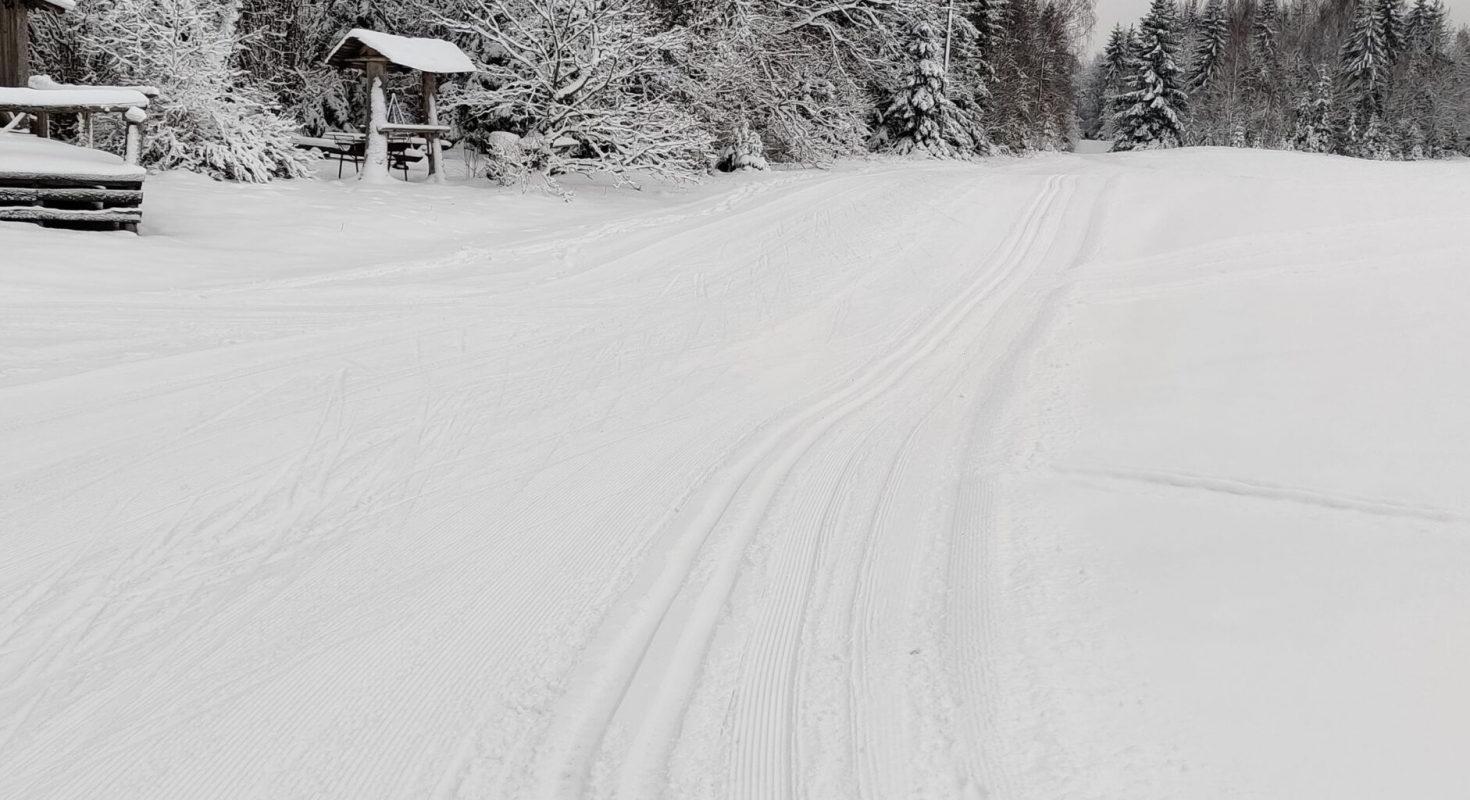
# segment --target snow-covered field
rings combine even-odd
[[[1389,164],[1269,152],[1189,150],[936,165],[881,163],[715,180],[694,190],[584,191],[575,203],[470,185],[365,187],[328,181],[241,188],[170,175],[150,180],[144,237],[0,226],[0,798],[1129,798],[1462,798],[1470,796],[1470,357],[1470,162]]]

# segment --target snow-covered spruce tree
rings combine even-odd
[[[1394,66],[1388,96],[1387,117],[1397,120],[1403,140],[1406,157],[1438,157],[1444,155],[1446,133],[1455,128],[1453,108],[1464,99],[1464,88],[1455,86],[1453,61],[1446,56],[1443,6],[1435,0],[1418,0],[1404,17],[1404,47]]]
[[[236,30],[238,4],[213,0],[115,0],[81,4],[63,28],[39,38],[38,57],[41,67],[54,70],[63,80],[96,84],[149,85],[159,88],[162,95],[149,110],[148,136],[141,158],[149,167],[199,172],[218,179],[262,182],[278,177],[301,177],[309,173],[306,156],[291,145],[296,123],[279,113],[269,93],[247,79],[235,62],[241,43]],[[61,35],[75,38],[69,49],[74,57],[49,63],[50,48]]]
[[[1384,35],[1384,25],[1380,3],[1375,0],[1358,0],[1357,6],[1350,33],[1341,50],[1341,78],[1351,109],[1361,119],[1373,117],[1382,111],[1390,73],[1390,61]]]
[[[441,23],[478,44],[475,51],[488,55],[481,79],[445,90],[444,106],[462,108],[461,124],[478,125],[485,131],[508,131],[522,136],[527,161],[549,180],[558,174],[608,172],[630,183],[638,172],[679,179],[691,178],[706,171],[714,138],[677,98],[681,75],[671,68],[672,54],[687,48],[687,37],[677,30],[661,32],[646,3],[629,0],[465,0],[442,15]]]
[[[1198,34],[1188,86],[1193,96],[1203,94],[1217,86],[1225,66],[1226,50],[1229,40],[1229,25],[1222,0],[1208,0],[1198,25]]]
[[[1318,78],[1311,93],[1298,108],[1296,125],[1292,140],[1293,149],[1308,152],[1324,153],[1333,151],[1336,147],[1334,123],[1335,108],[1333,78],[1326,65],[1319,65]]]
[[[1382,24],[1382,32],[1384,47],[1390,62],[1395,61],[1403,50],[1405,46],[1405,32],[1402,0],[1378,0],[1378,11]]]
[[[1183,142],[1183,127],[1181,116],[1186,107],[1187,95],[1181,87],[1183,82],[1180,70],[1175,61],[1176,33],[1175,7],[1172,0],[1153,0],[1148,14],[1141,23],[1139,52],[1135,59],[1130,90],[1120,97],[1120,110],[1117,116],[1118,133],[1113,146],[1113,150],[1130,150],[1181,146]]]
[[[1250,67],[1249,84],[1252,91],[1258,94],[1269,94],[1279,89],[1282,79],[1282,71],[1280,41],[1280,12],[1275,0],[1261,0],[1256,7],[1251,26],[1248,53]]]
[[[759,134],[747,122],[739,125],[730,132],[727,142],[721,151],[717,160],[716,168],[722,171],[731,172],[769,169],[769,165],[765,155],[765,146]]]
[[[885,129],[875,142],[875,148],[902,154],[918,153],[940,158],[974,154],[983,141],[977,139],[975,126],[967,120],[949,97],[941,32],[929,20],[921,18],[912,22],[909,28],[907,50],[909,64],[884,113]]]
[[[1394,160],[1399,157],[1400,148],[1389,128],[1379,115],[1375,114],[1370,116],[1359,138],[1350,144],[1350,154],[1366,159],[1381,160]]]

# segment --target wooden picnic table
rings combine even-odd
[[[449,126],[429,125],[388,124],[379,127],[388,141],[390,169],[401,169],[408,180],[408,165],[423,160],[426,155],[434,166],[436,152],[432,149],[440,146],[440,137],[449,131]],[[351,161],[356,169],[361,167],[366,154],[367,136],[363,133],[347,131],[326,132],[322,137],[297,137],[296,143],[298,147],[321,150],[328,158],[338,159],[340,179],[345,163]],[[414,152],[417,148],[424,148],[425,153],[421,155]]]

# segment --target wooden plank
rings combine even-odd
[[[446,133],[450,132],[450,127],[443,125],[407,124],[391,123],[378,126],[378,130],[384,133]]]
[[[131,190],[141,192],[144,179],[143,175],[135,176],[98,175],[94,176],[76,175],[50,175],[38,173],[15,173],[0,173],[0,187],[37,188],[101,188]]]
[[[137,208],[85,210],[57,209],[38,206],[0,206],[0,221],[15,221],[38,222],[48,221],[65,222],[128,223],[140,222],[142,218],[142,210]]]
[[[122,113],[129,109],[137,109],[138,103],[73,103],[62,106],[37,106],[31,103],[0,103],[0,112],[51,113]],[[66,94],[58,90],[56,94]]]
[[[142,191],[137,189],[114,189],[90,187],[52,187],[48,188],[28,187],[0,187],[0,203],[8,202],[31,201],[46,203],[51,202],[92,202],[101,203],[111,206],[133,206],[141,204],[143,197]]]

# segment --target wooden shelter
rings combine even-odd
[[[135,229],[142,216],[143,183],[147,172],[138,164],[147,107],[158,92],[148,87],[102,87],[59,84],[44,76],[29,76],[29,14],[34,10],[62,12],[74,7],[72,0],[0,0],[0,219],[78,226]],[[92,148],[92,115],[100,113],[121,114],[126,128],[126,155],[121,158]],[[83,147],[50,140],[50,119],[55,114],[76,114]],[[34,137],[16,132],[24,122]]]
[[[426,144],[430,180],[443,181],[443,171],[439,138],[450,129],[439,123],[436,100],[439,74],[475,72],[477,68],[457,46],[444,40],[404,37],[362,29],[353,29],[341,40],[325,60],[328,65],[340,69],[358,69],[364,73],[370,99],[368,120],[364,130],[367,138],[364,166],[358,177],[366,181],[385,181],[389,175],[388,138],[393,135],[422,137]],[[383,81],[388,71],[421,73],[422,109],[422,124],[389,124]]]
[[[71,9],[74,5],[73,0],[0,0],[0,87],[26,87],[29,76],[29,15],[32,10],[37,10],[57,13]]]

